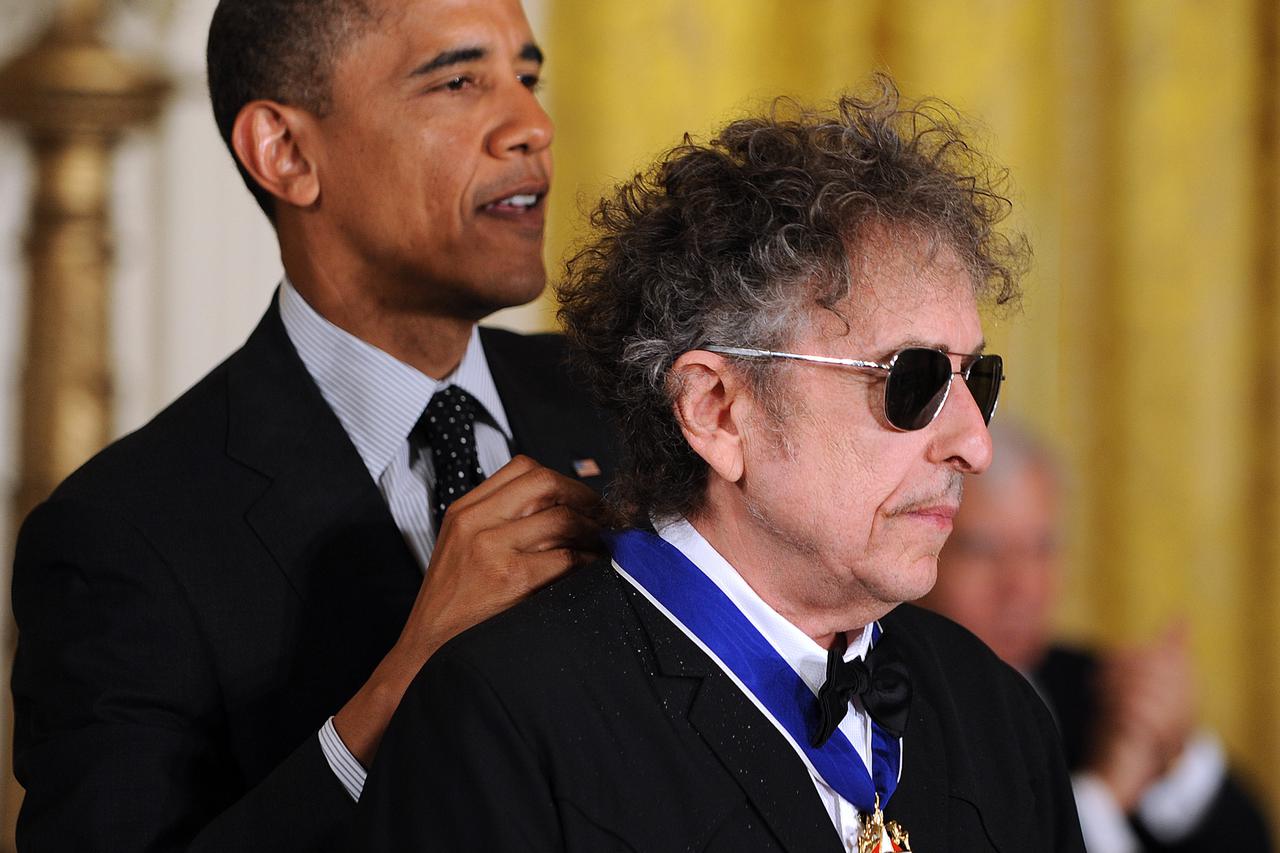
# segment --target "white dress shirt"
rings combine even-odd
[[[1164,776],[1144,792],[1138,804],[1136,815],[1153,837],[1164,844],[1173,845],[1188,837],[1203,820],[1225,780],[1227,771],[1225,755],[1219,741],[1210,731],[1199,731],[1188,743],[1181,754]],[[1095,774],[1080,772],[1073,775],[1072,784],[1086,847],[1089,853],[1141,853],[1142,847],[1125,814],[1105,784]]]
[[[791,667],[816,696],[826,678],[827,651],[761,599],[742,577],[687,520],[678,519],[656,525],[658,535],[675,547],[716,585]],[[858,808],[842,797],[811,769],[810,775],[846,851],[856,853],[858,834],[861,828]],[[856,700],[839,725],[839,730],[847,737],[870,772],[872,757],[872,732],[869,717]],[[845,660],[863,657],[870,647],[872,626],[866,625],[860,636],[852,637],[844,656]]]
[[[279,308],[286,333],[320,392],[341,423],[387,503],[395,523],[424,573],[428,567],[436,536],[430,505],[436,476],[430,452],[411,453],[409,434],[436,390],[453,384],[463,389],[482,405],[494,422],[477,421],[475,428],[477,456],[487,478],[510,460],[511,430],[485,357],[477,329],[473,330],[465,355],[453,373],[438,381],[330,323],[312,308],[286,279],[279,289]],[[330,718],[318,734],[328,764],[353,799],[359,799],[367,773],[341,741]]]

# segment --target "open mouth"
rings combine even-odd
[[[541,207],[546,194],[545,192],[525,192],[511,195],[482,205],[481,210],[488,213],[512,214],[517,215],[527,213]]]

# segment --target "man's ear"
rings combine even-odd
[[[750,396],[739,373],[731,369],[728,360],[723,356],[703,350],[692,350],[681,355],[674,363],[671,374],[673,384],[674,412],[686,440],[692,448],[724,481],[737,482],[744,473],[743,418],[750,407]]]
[[[241,164],[264,189],[287,204],[304,208],[314,204],[320,195],[319,177],[313,159],[301,144],[304,129],[311,119],[305,111],[266,100],[247,103],[238,114],[232,130],[232,145]]]

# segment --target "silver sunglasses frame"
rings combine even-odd
[[[778,358],[831,366],[838,366],[889,372],[895,364],[900,353],[908,349],[933,349],[948,356],[954,355],[964,357],[972,354],[957,353],[926,347],[906,347],[898,352],[886,363],[864,360],[800,354],[752,348],[712,345],[698,347],[705,351],[745,358]],[[954,377],[961,376],[963,381],[969,379],[965,370],[952,371],[941,400],[927,422],[914,430],[897,426],[888,418],[887,401],[883,401],[885,422],[891,429],[901,432],[910,432],[925,428],[931,424],[941,412],[948,400]],[[986,419],[987,424],[995,414],[999,401],[999,388],[998,384],[995,403]],[[1000,385],[1007,378],[1001,368]]]

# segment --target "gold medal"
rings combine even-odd
[[[878,792],[873,813],[863,818],[863,825],[858,837],[857,853],[911,853],[908,833],[894,821],[885,821],[880,805]]]

